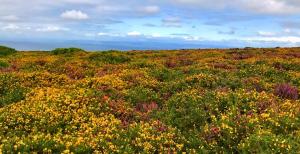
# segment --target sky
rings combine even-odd
[[[122,50],[145,49],[172,49],[195,48],[213,48],[252,47],[275,47],[279,46],[286,47],[300,46],[300,0],[27,0],[0,0],[0,44],[10,46],[22,50],[50,50],[57,47],[79,47],[88,50],[104,50],[115,49]]]

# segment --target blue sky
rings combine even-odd
[[[23,50],[49,50],[56,47],[68,47],[72,46],[79,47],[89,50],[96,50],[117,49],[121,50],[142,49],[170,49],[193,48],[220,48],[252,46],[257,47],[300,46],[300,0],[294,0],[184,0],[74,0],[32,0],[28,1],[20,0],[0,0],[0,44],[8,45]]]

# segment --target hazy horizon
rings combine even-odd
[[[206,41],[196,42],[174,41],[171,40],[160,42],[156,40],[133,40],[113,41],[115,40],[107,41],[83,40],[39,40],[41,41],[22,40],[16,41],[18,40],[0,40],[0,45],[11,47],[21,51],[46,51],[52,50],[56,48],[67,48],[72,47],[81,48],[88,51],[107,50],[119,50],[123,51],[138,50],[165,50],[188,49],[205,49],[214,48],[218,49],[239,48],[251,47],[258,48],[264,48],[287,47],[298,47],[298,45],[293,45],[293,46],[282,43],[281,44],[277,43],[275,44],[271,42],[257,43],[246,43],[238,40],[218,41]]]

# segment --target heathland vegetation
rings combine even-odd
[[[299,98],[300,80],[300,48],[281,48],[259,49],[252,48],[236,49],[177,50],[171,51],[134,51],[122,52],[118,51],[90,52],[75,48],[63,49],[56,49],[50,52],[18,52],[13,49],[0,46],[0,153],[30,153],[34,152],[45,153],[134,153],[179,153],[183,152],[192,153],[298,153],[300,149],[300,102]]]

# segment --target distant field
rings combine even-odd
[[[50,52],[17,52],[12,49],[2,47],[0,51],[0,153],[30,153],[34,152],[45,153],[177,153],[185,152],[190,153],[298,153],[300,149],[300,102],[299,98],[300,80],[300,48],[257,49],[253,48],[237,49],[178,50],[174,51],[137,51],[121,52],[117,51],[95,52],[87,52],[77,48],[63,49],[57,49]]]

